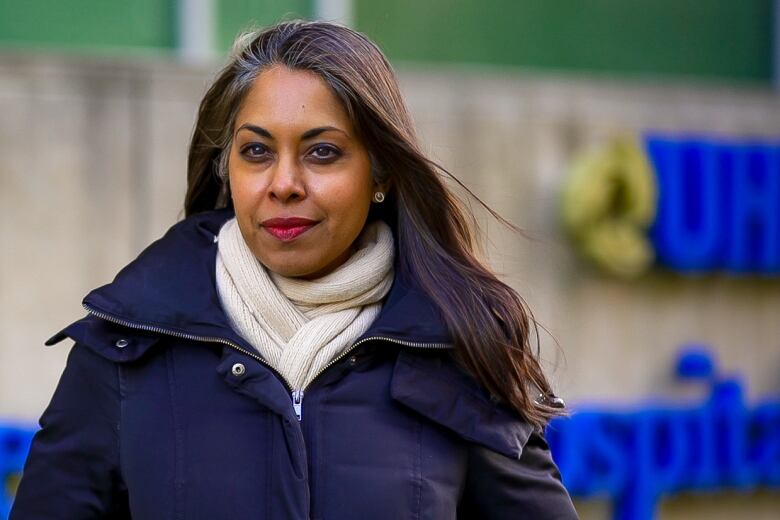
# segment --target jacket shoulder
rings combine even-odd
[[[535,428],[517,413],[498,402],[472,377],[459,367],[449,353],[437,354],[415,352],[411,349],[400,350],[394,369],[390,388],[392,398],[418,413],[458,434],[462,439],[481,446],[509,458],[519,459],[529,438]]]
[[[45,344],[51,346],[68,337],[89,347],[97,353],[114,361],[125,361],[139,356],[158,339],[159,335],[139,329],[151,330],[176,319],[186,310],[194,315],[205,309],[214,309],[212,298],[213,286],[214,241],[222,225],[234,215],[232,209],[221,209],[193,215],[171,226],[165,234],[142,251],[138,257],[122,268],[110,283],[92,290],[83,300],[83,304],[90,314],[54,334]],[[144,327],[132,326],[141,322]]]
[[[110,361],[117,362],[128,362],[139,358],[161,339],[160,335],[155,333],[126,327],[119,325],[90,314],[59,331],[45,342],[45,346],[53,346],[67,338],[71,339],[77,344]]]

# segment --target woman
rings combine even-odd
[[[68,337],[76,342],[51,403],[44,413],[27,462],[11,516],[15,520],[38,518],[232,519],[577,518],[541,433],[546,422],[561,410],[529,346],[529,322],[518,295],[475,259],[468,220],[440,179],[440,169],[421,153],[391,68],[378,48],[361,34],[336,24],[292,21],[238,39],[233,57],[202,100],[189,154],[186,217],[118,274],[113,282],[89,293],[83,303],[89,314],[48,340],[49,345]]]

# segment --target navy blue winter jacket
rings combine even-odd
[[[113,282],[89,293],[83,302],[89,314],[49,339],[50,346],[68,337],[75,341],[57,389],[40,422],[11,513],[11,519],[256,520],[260,519],[385,520],[478,518],[483,519],[571,519],[577,516],[543,437],[514,412],[494,402],[482,387],[453,363],[450,335],[429,299],[397,277],[378,317],[363,337],[322,371],[295,405],[288,386],[242,337],[231,329],[215,289],[216,234],[233,212],[220,209],[183,220],[120,272]]]

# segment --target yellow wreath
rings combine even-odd
[[[646,231],[655,219],[657,192],[655,179],[642,148],[634,139],[620,138],[614,140],[604,149],[586,152],[574,160],[563,188],[561,209],[562,221],[567,233],[584,255],[596,264],[614,275],[632,279],[647,270],[654,260],[655,254],[652,246],[647,238]]]

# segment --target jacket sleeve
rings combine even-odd
[[[469,465],[465,489],[459,508],[459,518],[499,519],[567,520],[579,518],[570,497],[562,483],[559,471],[552,459],[548,445],[543,436],[535,431],[530,436],[524,447],[519,459],[513,459],[477,444],[472,444],[469,449]]]
[[[39,421],[41,429],[35,434],[11,511],[10,520],[43,520],[64,519],[73,520],[130,518],[127,505],[127,492],[120,479],[118,434],[120,411],[118,367],[112,362],[99,356],[86,347],[77,343],[69,354],[66,366],[51,401]]]

